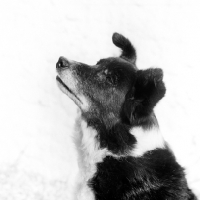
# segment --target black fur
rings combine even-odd
[[[101,149],[102,148],[106,148],[113,153],[117,155],[117,154],[121,155],[125,154],[131,150],[134,146],[135,143],[136,145],[136,140],[134,136],[129,133],[129,131],[130,127],[122,123],[117,123],[113,126],[111,128],[107,128],[107,126],[102,123],[99,119],[95,119],[91,120],[86,119],[88,123],[88,126],[90,126],[94,128],[99,133],[98,136],[97,140],[99,141]]]
[[[181,200],[185,200],[190,198],[186,182],[184,175],[183,170],[178,164],[175,160],[174,156],[168,150],[158,149],[147,153],[143,156],[138,158],[130,157],[125,157],[120,159],[116,159],[112,157],[105,158],[104,162],[98,164],[98,170],[95,177],[89,183],[91,187],[93,187],[96,194],[97,200],[112,199],[128,199],[147,200],[151,199],[156,200],[160,200],[164,199],[171,200],[179,199]]]
[[[119,33],[114,33],[112,39],[114,44],[118,47],[122,49],[122,52],[121,57],[125,59],[127,59],[131,62],[135,64],[136,58],[136,53],[135,49],[129,40],[122,35],[118,34]]]
[[[152,69],[142,70],[138,70],[137,75],[134,86],[129,91],[126,96],[127,96],[126,101],[124,104],[124,114],[127,118],[129,123],[133,125],[145,124],[146,123],[150,122],[149,118],[152,114],[154,106],[155,106],[160,99],[162,99],[165,94],[166,90],[164,84],[162,80],[163,78],[163,74],[162,70],[158,68],[154,69],[150,68]]]
[[[100,60],[95,66],[91,66],[81,63],[72,63],[61,56],[57,64],[57,70],[59,74],[64,70],[69,70],[76,78],[78,84],[76,94],[73,95],[78,98],[79,93],[89,101],[90,105],[89,109],[84,109],[78,104],[82,112],[82,118],[86,121],[88,126],[96,130],[98,134],[95,139],[100,149],[106,148],[114,156],[108,156],[104,158],[103,162],[97,163],[96,166],[97,170],[93,177],[87,183],[94,193],[96,200],[196,200],[196,197],[188,187],[183,168],[179,165],[170,149],[166,146],[164,149],[158,148],[148,151],[139,157],[130,156],[130,152],[133,151],[138,141],[134,135],[130,133],[131,129],[139,127],[147,131],[158,126],[157,120],[153,110],[156,104],[164,97],[166,90],[163,80],[163,73],[161,69],[157,68],[152,68],[145,70],[139,70],[136,66],[136,52],[133,46],[128,39],[118,33],[114,33],[112,38],[114,44],[122,49],[122,53],[120,57],[112,57]],[[64,86],[66,90],[73,94],[69,84],[68,86]],[[60,83],[65,85],[65,82],[57,78]]]

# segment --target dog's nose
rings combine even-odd
[[[69,62],[66,58],[62,57],[60,57],[56,65],[56,68],[59,69],[69,67]]]

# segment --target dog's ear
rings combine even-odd
[[[153,109],[159,100],[163,98],[165,94],[166,90],[163,80],[163,72],[161,69],[157,68],[154,69],[152,68],[145,70],[138,70],[137,73],[137,77],[134,85],[127,94],[126,99],[124,105],[124,113],[126,117],[126,120],[128,120],[130,124],[133,124],[135,120],[140,120],[147,117],[152,113]]]
[[[112,40],[114,44],[118,47],[122,49],[122,53],[120,57],[125,58],[123,59],[127,59],[134,64],[135,64],[136,58],[136,51],[135,49],[129,40],[122,35],[118,33],[114,33],[112,37]]]

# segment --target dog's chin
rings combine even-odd
[[[61,91],[65,94],[71,99],[74,101],[77,106],[81,108],[82,102],[72,90],[65,84],[59,76],[56,77],[58,87],[59,87]]]

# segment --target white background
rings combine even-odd
[[[111,39],[113,32],[118,32],[123,34],[131,40],[136,48],[138,56],[137,63],[138,68],[143,69],[154,66],[164,69],[164,79],[167,89],[166,97],[156,106],[156,113],[164,136],[174,151],[179,161],[186,169],[188,181],[191,187],[200,197],[200,133],[199,108],[200,94],[199,90],[200,84],[200,4],[198,0],[103,0],[99,1],[95,0],[17,0],[1,1],[0,2],[0,200],[71,200],[70,194],[77,168],[75,151],[71,140],[72,130],[76,107],[57,87],[55,79],[55,64],[61,55],[70,59],[94,65],[100,58],[119,55],[120,51],[112,43]]]

